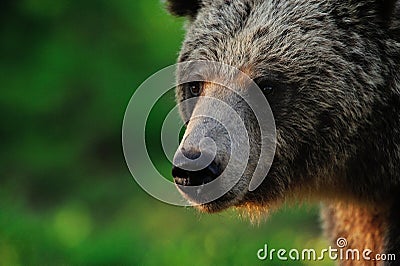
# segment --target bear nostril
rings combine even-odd
[[[200,151],[191,149],[189,150],[182,149],[182,151],[181,149],[183,155],[187,158],[191,160],[195,160],[199,158],[201,156],[201,152]]]
[[[188,171],[183,169],[179,167],[174,166],[172,170],[172,175],[176,184],[183,186],[198,186],[209,183],[216,179],[221,173],[221,168],[213,161],[210,165],[205,168],[198,171]]]

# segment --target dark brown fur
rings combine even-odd
[[[242,70],[252,78],[267,77],[275,88],[274,93],[267,98],[275,117],[277,134],[277,148],[273,164],[267,177],[261,186],[252,192],[245,189],[250,179],[246,173],[237,186],[216,201],[200,206],[203,211],[214,212],[232,206],[251,208],[256,212],[261,209],[270,209],[288,200],[299,199],[316,199],[327,202],[324,212],[327,233],[333,241],[339,236],[346,237],[353,246],[373,248],[375,252],[394,252],[400,261],[400,234],[399,203],[400,179],[399,171],[400,153],[400,4],[393,0],[338,1],[300,0],[295,1],[261,0],[204,0],[200,1],[170,0],[168,6],[174,14],[188,17],[187,32],[179,58],[180,62],[195,60],[208,60],[222,62]],[[239,111],[251,135],[251,148],[256,151],[259,146],[260,133],[251,125],[253,120],[243,104]],[[207,125],[189,122],[188,142],[181,145],[190,146],[190,136],[202,132],[209,132]],[[205,95],[226,100],[231,96],[218,86],[210,86]],[[177,90],[178,103],[189,96],[180,86]],[[191,110],[181,107],[182,116],[190,116]],[[225,139],[220,137],[221,146],[226,146]],[[255,168],[250,164],[247,173]],[[195,108],[202,109],[201,102]],[[219,160],[223,164],[223,156]]]

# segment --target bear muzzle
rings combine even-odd
[[[176,184],[182,186],[200,186],[211,182],[215,180],[223,171],[222,167],[213,159],[213,155],[206,152],[201,152],[198,150],[192,149],[188,151],[182,149],[181,151],[177,153],[174,159],[174,165],[172,171],[172,175]]]

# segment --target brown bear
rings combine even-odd
[[[229,158],[230,147],[229,138],[220,123],[205,119],[189,119],[195,113],[219,111],[207,102],[207,97],[216,98],[232,106],[244,121],[249,137],[249,164],[239,179],[235,186],[219,198],[205,203],[197,204],[199,209],[206,212],[217,212],[229,207],[243,208],[252,214],[270,210],[287,201],[298,200],[315,200],[323,202],[322,215],[328,237],[333,241],[344,236],[348,242],[347,248],[370,249],[375,253],[395,254],[400,261],[400,29],[400,5],[394,0],[328,0],[169,0],[166,5],[172,14],[187,17],[186,34],[179,57],[179,62],[188,62],[196,60],[219,62],[232,66],[246,73],[265,94],[275,119],[276,129],[276,152],[270,169],[262,184],[253,191],[248,188],[252,172],[258,163],[260,132],[253,114],[246,105],[221,86],[212,82],[200,81],[186,83],[177,87],[177,102],[182,102],[192,97],[205,97],[190,105],[180,105],[180,112],[188,126],[179,153],[190,159],[198,158],[201,152],[198,146],[199,140],[204,137],[214,139],[218,150],[211,163],[202,169],[188,171],[176,164],[173,171],[174,181],[179,187],[203,185],[215,179],[223,172]],[[346,261],[342,264],[369,264],[383,263],[396,265],[396,261]],[[179,80],[185,70],[180,69],[177,74]],[[236,178],[234,171],[229,176]]]

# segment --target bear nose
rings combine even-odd
[[[205,167],[201,169],[198,169],[199,163],[197,160],[202,155],[200,151],[193,151],[195,150],[186,151],[182,150],[181,156],[186,156],[184,163],[177,165],[173,166],[172,175],[176,184],[183,186],[198,186],[209,183],[216,179],[221,173],[221,167],[213,160]],[[175,160],[179,162],[179,158]],[[209,157],[206,154],[205,157]]]

